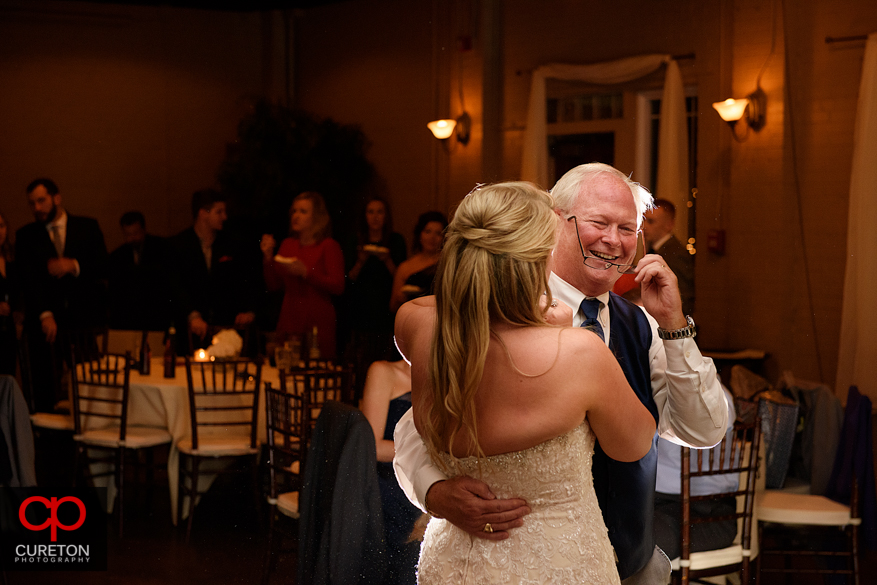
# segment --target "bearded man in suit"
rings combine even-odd
[[[51,179],[42,178],[32,181],[25,190],[35,221],[18,229],[16,237],[17,257],[21,272],[25,306],[25,334],[29,349],[31,377],[36,411],[52,412],[56,400],[64,398],[59,385],[60,365],[69,352],[69,341],[74,332],[105,326],[106,301],[105,286],[105,269],[107,254],[104,238],[97,221],[93,218],[70,215],[64,208],[60,191]]]

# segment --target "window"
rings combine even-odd
[[[662,90],[633,91],[595,91],[594,86],[572,82],[554,82],[548,81],[546,106],[549,159],[549,184],[553,183],[568,170],[580,164],[591,162],[604,162],[626,172],[631,171],[634,179],[653,191],[657,191],[657,164]],[[688,244],[690,252],[694,253],[696,215],[697,155],[697,96],[695,87],[686,87],[686,109],[688,116],[689,174],[690,199],[685,203],[688,207]]]

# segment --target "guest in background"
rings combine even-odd
[[[386,582],[395,585],[414,584],[416,580],[416,568],[419,555],[420,542],[410,540],[415,523],[421,514],[420,510],[410,503],[397,482],[392,464],[395,453],[393,434],[398,421],[411,406],[411,367],[403,360],[393,362],[375,361],[368,370],[362,404],[362,410],[374,431],[376,444],[378,476],[383,510],[385,535],[389,553],[389,575]]]
[[[103,235],[96,219],[68,214],[62,204],[62,197],[56,184],[48,178],[33,180],[26,188],[27,198],[35,220],[19,229],[16,236],[17,265],[20,271],[25,312],[25,337],[28,344],[35,405],[38,411],[51,412],[57,400],[66,398],[59,383],[61,361],[69,352],[69,339],[75,332],[104,326],[106,306],[105,276],[107,253]]]
[[[414,236],[412,248],[413,256],[401,264],[396,272],[390,304],[390,308],[394,312],[404,303],[414,298],[432,294],[434,278],[444,239],[444,231],[448,224],[446,216],[439,211],[428,211],[420,216],[414,228]]]
[[[204,189],[194,193],[192,197],[193,226],[174,236],[171,241],[171,252],[174,256],[176,323],[187,323],[194,343],[201,348],[210,344],[209,327],[233,327],[239,330],[246,329],[254,322],[255,314],[256,296],[261,286],[257,271],[252,267],[245,249],[224,227],[227,218],[226,197],[214,189]],[[176,327],[182,336],[179,347],[190,348],[186,327]]]
[[[19,300],[18,289],[19,285],[16,272],[13,249],[9,236],[9,228],[4,214],[0,211],[0,375],[16,376],[16,366],[17,346],[15,321],[13,317],[13,312],[17,307]]]
[[[344,261],[340,245],[330,237],[331,229],[330,219],[322,196],[315,192],[303,192],[295,198],[290,210],[290,236],[283,240],[275,256],[276,240],[270,233],[263,235],[261,243],[264,276],[268,289],[284,288],[284,296],[277,325],[278,343],[292,336],[310,335],[316,327],[318,334],[318,342],[321,358],[334,358],[336,354],[336,314],[331,296],[342,294],[344,287]]]
[[[695,293],[694,286],[694,259],[686,247],[672,234],[675,221],[675,206],[669,201],[662,199],[655,199],[653,208],[644,214],[642,228],[648,254],[653,253],[660,255],[677,278],[682,304],[683,313],[687,315],[692,314],[694,310]]]
[[[372,362],[387,358],[392,346],[393,316],[388,307],[393,285],[393,278],[399,265],[405,260],[407,253],[405,239],[393,230],[390,205],[382,198],[375,196],[367,201],[358,229],[355,259],[347,274],[348,282],[345,294],[345,306],[350,335],[350,340],[346,349],[347,361],[354,364],[357,389],[357,399],[361,397],[367,369]]]
[[[125,242],[109,255],[108,270],[109,312],[108,318],[109,326],[114,329],[159,331],[168,329],[171,319],[171,300],[172,292],[168,282],[168,266],[169,258],[166,239],[147,233],[143,214],[138,211],[129,211],[121,216],[120,225]]]

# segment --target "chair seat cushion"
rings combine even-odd
[[[166,429],[133,426],[128,428],[126,432],[126,437],[124,441],[119,441],[119,428],[110,428],[90,430],[74,436],[74,440],[90,445],[106,447],[124,447],[133,449],[146,448],[172,442],[172,437]]]
[[[250,447],[250,438],[243,436],[232,436],[228,437],[224,436],[199,436],[198,443],[198,449],[193,449],[191,438],[185,438],[176,443],[180,452],[190,455],[195,455],[211,457],[240,456],[258,453],[258,449]]]
[[[850,524],[851,519],[849,507],[819,495],[812,495],[792,494],[779,491],[767,490],[756,501],[756,516],[759,521],[772,522],[788,524],[840,526]]]
[[[287,492],[279,495],[276,504],[279,511],[290,518],[298,519],[300,515],[299,510],[299,494],[298,490],[293,492]]]
[[[30,415],[31,422],[34,427],[56,430],[61,430],[74,431],[74,423],[72,417],[68,414],[38,412]]]
[[[737,544],[726,548],[708,551],[696,552],[690,554],[690,570],[694,571],[703,569],[726,566],[741,563],[743,558],[741,545]],[[678,571],[681,569],[680,558],[678,557],[671,561],[671,567],[673,571]]]

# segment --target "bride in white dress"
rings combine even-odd
[[[397,344],[412,364],[412,397],[415,423],[433,460],[451,476],[468,475],[487,481],[497,497],[525,498],[531,510],[522,527],[511,531],[507,540],[495,541],[474,538],[442,519],[431,519],[422,547],[417,579],[420,584],[499,583],[619,583],[615,559],[593,488],[591,466],[595,436],[609,456],[620,461],[636,461],[648,452],[655,429],[654,420],[629,387],[616,360],[597,336],[590,331],[557,325],[571,325],[572,310],[551,300],[547,279],[557,220],[550,195],[528,183],[506,183],[477,188],[462,201],[449,225],[435,283],[436,295],[406,303],[396,317]]]

